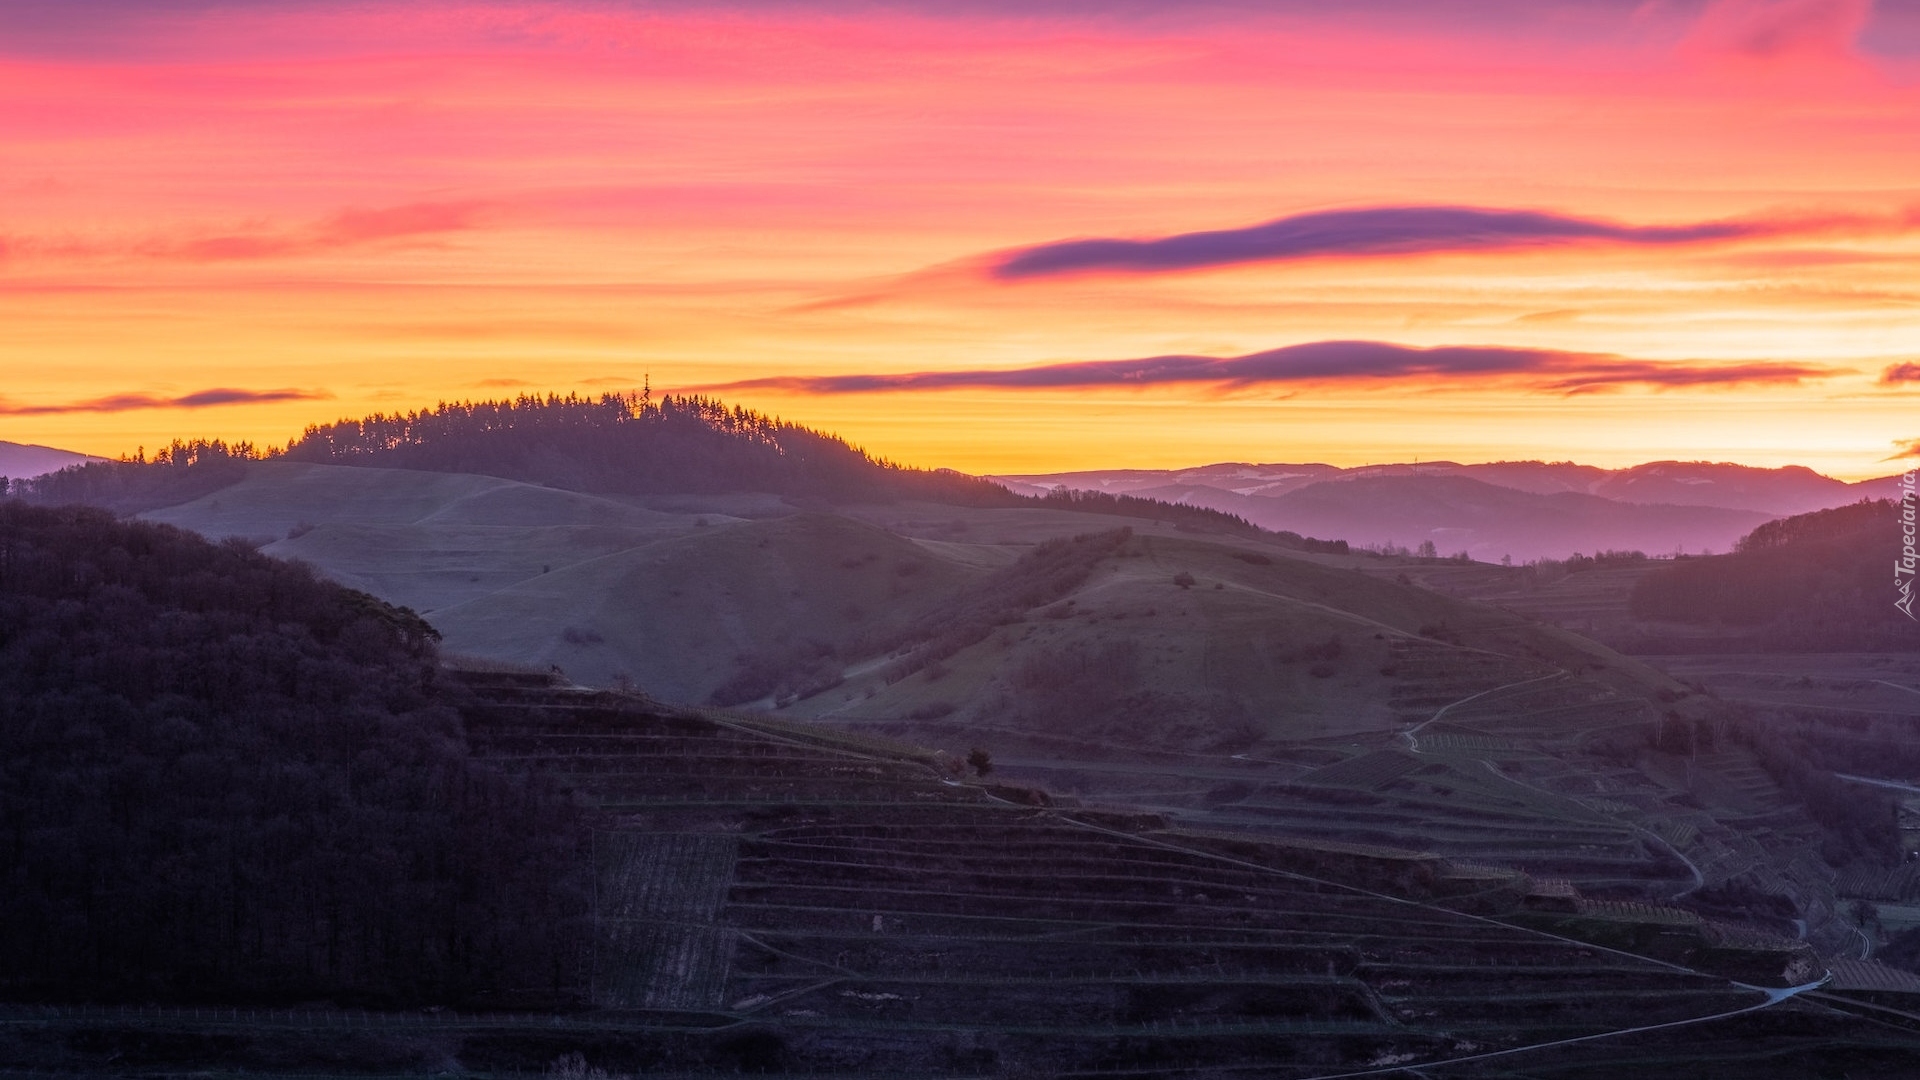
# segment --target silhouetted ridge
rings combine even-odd
[[[1903,547],[1899,504],[1883,499],[1768,522],[1744,537],[1732,554],[1683,559],[1638,581],[1631,598],[1631,610],[1637,617],[1707,625],[1723,625],[1743,632],[1732,645],[1828,651],[1911,647],[1920,630],[1893,605],[1898,596],[1894,568]]]
[[[238,482],[244,476],[247,463],[265,456],[250,443],[200,440],[176,440],[149,459],[143,452],[130,459],[86,462],[35,478],[11,481],[10,491],[0,491],[40,505],[91,505],[129,514],[190,501]]]
[[[95,508],[44,509],[0,501],[0,994],[115,999],[300,1001],[324,998],[400,1004],[470,1000],[488,991],[553,991],[581,926],[580,860],[570,803],[548,785],[471,760],[459,716],[434,689],[436,632],[417,616],[232,543],[217,546],[166,525],[119,522]]]
[[[667,396],[655,402],[635,395],[607,394],[595,400],[574,395],[524,396],[513,400],[441,404],[432,410],[370,417],[309,428],[280,455],[290,460],[490,475],[572,490],[625,494],[711,494],[748,491],[845,499],[916,498],[971,505],[1013,505],[1018,501],[996,485],[951,472],[911,469],[878,460],[833,436],[708,398]]]
[[[1127,495],[1060,490],[1036,497],[1021,496],[998,484],[945,469],[923,470],[876,459],[838,437],[709,398],[607,394],[600,397],[524,395],[513,400],[442,403],[431,409],[312,426],[284,449],[262,451],[250,444],[206,440],[176,441],[153,457],[89,463],[13,484],[13,495],[41,505],[86,504],[131,514],[190,501],[240,481],[249,461],[267,459],[484,475],[585,492],[634,495],[760,492],[792,497],[852,501],[918,500],[968,506],[1044,506],[1112,516],[1167,521],[1195,531],[1259,534],[1262,530],[1230,512]],[[1280,543],[1309,550],[1345,550],[1344,542],[1303,540],[1293,533],[1279,533]]]
[[[1897,518],[1898,508],[1889,500],[1863,500],[1854,504],[1787,517],[1763,524],[1737,542],[1735,552],[1752,552],[1798,544],[1854,540],[1866,534],[1886,540],[1889,524]]]
[[[1059,488],[1028,500],[1042,505],[1084,512],[1136,518],[1171,521],[1178,527],[1196,531],[1257,535],[1265,531],[1237,515],[1214,509],[1134,496],[1065,488]],[[1318,541],[1308,541],[1292,533],[1276,534],[1295,546]],[[1340,551],[1346,551],[1344,542],[1340,542]]]

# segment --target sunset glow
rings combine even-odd
[[[891,461],[992,473],[1257,461],[1571,459],[1609,467],[1666,458],[1806,465],[1849,480],[1896,472],[1899,448],[1919,433],[1920,303],[1920,17],[1862,0],[1553,0],[1532,4],[1075,4],[239,2],[124,3],[110,0],[0,12],[0,439],[114,455],[188,435],[283,443],[310,422],[526,391],[697,390],[833,431]]]

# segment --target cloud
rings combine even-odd
[[[234,230],[186,230],[134,238],[83,239],[36,236],[0,236],[0,258],[37,255],[64,258],[136,257],[167,261],[208,262],[263,259],[318,254],[389,242],[438,236],[474,228],[490,207],[481,202],[422,202],[383,208],[350,208],[302,226],[275,228],[260,224]]]
[[[1893,444],[1896,448],[1896,453],[1880,460],[1884,461],[1892,461],[1909,458],[1920,458],[1920,439],[1908,439],[1904,440],[1895,440]]]
[[[385,208],[350,208],[311,225],[290,230],[255,230],[185,239],[156,239],[137,246],[138,252],[156,258],[195,261],[245,260],[321,253],[387,241],[446,234],[472,228],[486,207],[476,202],[424,202]]]
[[[1883,385],[1898,385],[1906,383],[1920,382],[1920,363],[1910,362],[1905,362],[1888,367],[1883,373],[1879,381]]]
[[[286,401],[330,399],[333,395],[329,393],[288,388],[258,391],[229,388],[212,388],[174,397],[137,393],[120,394],[77,402],[45,404],[16,404],[0,398],[0,415],[22,416],[79,413],[112,413],[149,409],[195,409],[237,404],[256,404]]]
[[[1694,47],[1761,60],[1808,55],[1844,55],[1852,52],[1872,13],[1873,0],[1714,0],[1703,12],[1690,37]]]
[[[1233,358],[1175,355],[1132,360],[1075,362],[1023,368],[934,371],[892,374],[777,377],[693,388],[704,391],[779,390],[818,394],[833,394],[987,388],[1006,390],[1139,387],[1161,385],[1209,385],[1231,391],[1264,385],[1315,384],[1386,380],[1431,380],[1504,381],[1543,391],[1573,394],[1636,385],[1654,388],[1745,384],[1790,384],[1847,373],[1847,369],[1795,363],[1761,362],[1714,364],[1646,361],[1610,355],[1482,346],[1413,347],[1370,341],[1327,341],[1294,345]]]
[[[1287,261],[1319,257],[1358,257],[1508,249],[1585,242],[1659,246],[1748,238],[1798,230],[1812,223],[1727,220],[1668,226],[1634,226],[1538,211],[1451,206],[1390,206],[1304,213],[1245,228],[1185,233],[1154,239],[1078,239],[1032,246],[1003,256],[989,268],[993,278],[1011,280],[1094,271],[1151,273],[1255,262]]]

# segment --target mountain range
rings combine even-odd
[[[1897,476],[1847,483],[1799,466],[1768,469],[1725,463],[1662,461],[1613,470],[1567,462],[1520,461],[1468,465],[1444,461],[1342,468],[1330,465],[1225,463],[1176,470],[1108,470],[993,476],[1014,491],[1032,494],[1062,489],[1098,491],[1221,510],[1268,529],[1344,539],[1357,546],[1416,548],[1429,541],[1441,555],[1463,552],[1478,560],[1564,558],[1575,551],[1640,550],[1651,553],[1722,551],[1766,520],[1897,495]]]

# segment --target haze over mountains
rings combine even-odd
[[[1766,520],[1898,494],[1896,476],[1848,484],[1795,465],[1771,470],[1724,463],[1662,461],[1614,470],[1565,462],[1522,461],[1466,465],[1450,462],[1387,464],[1345,469],[1323,464],[1218,464],[1179,470],[1103,470],[994,477],[1016,491],[1032,493],[1063,488],[1124,494],[1227,511],[1264,528],[1343,538],[1356,545],[1416,548],[1430,540],[1443,555],[1463,551],[1480,560],[1562,558],[1575,551],[1640,550],[1650,553],[1721,551]]]
[[[0,476],[13,479],[32,478],[95,459],[88,455],[43,446],[0,441]]]

